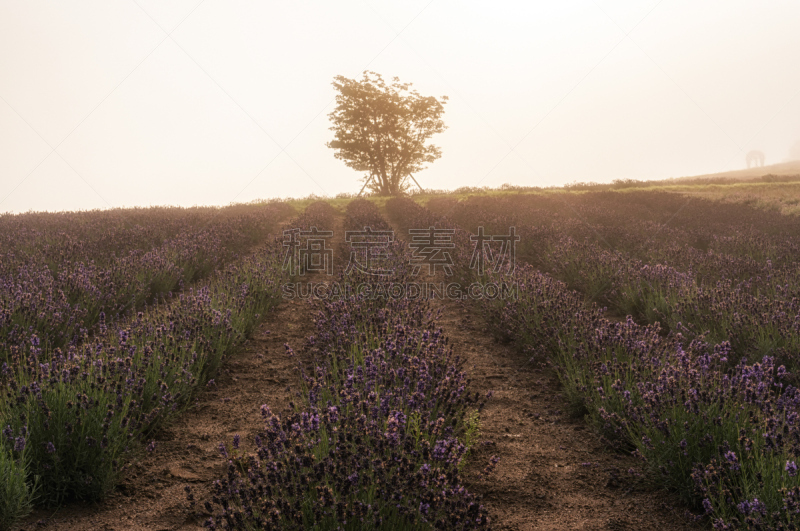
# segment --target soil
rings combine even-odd
[[[600,436],[587,425],[582,418],[570,413],[571,406],[561,394],[561,385],[552,370],[540,367],[511,346],[497,343],[474,308],[459,303],[447,302],[439,321],[454,347],[454,351],[466,359],[466,369],[471,378],[471,390],[494,391],[480,417],[481,437],[473,449],[464,472],[469,490],[482,494],[496,530],[520,531],[537,530],[685,530],[702,528],[686,518],[686,508],[673,496],[653,486],[640,475],[642,462],[602,444]],[[500,460],[494,472],[483,480],[479,474],[495,454]]]
[[[561,395],[559,383],[551,371],[536,366],[511,346],[497,343],[474,306],[460,302],[440,301],[443,313],[439,323],[466,364],[473,390],[495,392],[481,414],[481,433],[464,470],[466,487],[483,495],[495,530],[671,530],[700,528],[684,517],[685,510],[675,498],[627,471],[640,468],[641,462],[604,446],[582,419],[568,415],[569,405]],[[286,409],[299,383],[295,360],[287,356],[284,342],[292,346],[298,356],[304,356],[305,339],[314,332],[311,307],[306,301],[286,300],[273,310],[243,347],[226,359],[214,385],[199,393],[196,403],[156,436],[156,450],[133,461],[116,490],[100,504],[70,504],[55,510],[39,510],[23,522],[22,529],[96,530],[202,530],[202,520],[189,509],[185,489],[188,485],[201,506],[213,480],[225,474],[225,461],[218,452],[219,442],[229,443],[237,433],[248,446],[261,427],[260,405],[266,404],[275,412]],[[484,479],[480,473],[494,454],[501,458],[494,472]]]
[[[286,355],[285,342],[299,351],[308,336],[315,333],[307,301],[287,300],[274,309],[248,341],[223,363],[223,368],[215,378],[215,384],[200,392],[195,404],[155,436],[156,448],[152,454],[145,454],[133,462],[115,491],[103,502],[95,504],[69,504],[55,511],[39,510],[26,520],[23,529],[83,530],[177,530],[203,529],[201,519],[194,518],[188,506],[185,487],[190,486],[196,499],[202,504],[213,480],[224,476],[226,472],[225,462],[218,450],[219,442],[225,442],[230,451],[233,436],[237,433],[248,446],[262,425],[260,406],[266,403],[275,413],[287,408],[294,393],[286,389],[299,383],[295,360]]]

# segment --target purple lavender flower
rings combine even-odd
[[[730,469],[733,471],[737,471],[741,469],[736,454],[732,451],[727,451],[724,455],[725,459],[728,461]]]
[[[20,436],[15,439],[14,450],[14,451],[18,452],[22,452],[25,448],[26,444],[26,440],[24,436]]]
[[[798,468],[794,461],[787,461],[785,466],[785,470],[787,471],[789,476],[792,477],[796,476],[798,471]]]
[[[706,499],[703,499],[702,504],[707,515],[712,513],[713,511],[713,507],[711,502],[708,498],[704,498]]]
[[[745,500],[738,504],[737,508],[742,515],[748,516],[753,513],[759,513],[765,516],[766,512],[766,507],[764,503],[759,501],[756,497],[751,501]]]

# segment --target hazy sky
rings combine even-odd
[[[111,206],[225,204],[263,198],[358,192],[360,175],[337,160],[324,144],[332,138],[327,115],[334,108],[333,76],[359,77],[365,68],[412,83],[423,95],[450,96],[444,117],[449,129],[432,140],[443,149],[443,157],[417,176],[424,187],[451,189],[461,186],[556,185],[577,181],[665,178],[742,168],[748,149],[763,149],[768,164],[785,160],[800,131],[800,3],[796,0],[633,0],[486,1],[448,0],[268,2],[205,0],[120,0],[76,1],[0,0],[0,211],[103,209]]]

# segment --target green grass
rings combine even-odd
[[[510,195],[536,195],[581,194],[593,191],[614,190],[622,193],[642,190],[668,192],[717,201],[739,203],[765,210],[778,211],[786,215],[800,215],[800,181],[783,182],[747,181],[731,183],[695,182],[678,183],[674,179],[648,182],[632,181],[628,184],[622,183],[599,184],[595,183],[580,183],[559,187],[551,187],[487,188],[464,187],[453,191],[434,191],[412,194],[411,199],[425,207],[433,200],[440,198],[462,200],[475,196],[498,197]],[[343,194],[332,198],[317,196],[312,194],[304,198],[292,198],[284,200],[300,213],[309,205],[322,199],[341,212],[345,210],[348,203],[354,199],[355,195]],[[366,196],[383,211],[389,197]]]

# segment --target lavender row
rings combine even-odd
[[[122,256],[109,258],[97,248],[99,255],[76,262],[65,260],[55,266],[45,264],[44,254],[30,256],[16,264],[4,264],[5,274],[0,275],[0,358],[7,358],[10,347],[36,340],[48,347],[63,347],[83,341],[87,334],[95,332],[101,318],[110,323],[172,291],[178,291],[207,276],[267,237],[286,212],[283,204],[273,204],[242,216],[233,216],[228,213],[218,220],[211,215],[205,219],[208,226],[192,230],[184,229],[176,236],[151,249],[135,249]]]
[[[450,240],[454,246],[452,251],[448,251],[451,256],[453,264],[453,280],[466,285],[474,278],[474,273],[469,266],[474,245],[470,239],[470,233],[461,228],[461,226],[453,222],[448,216],[435,213],[428,209],[421,206],[410,198],[391,198],[385,205],[389,216],[404,233],[411,229],[425,229],[431,227],[438,229],[446,229],[452,231],[452,236]]]
[[[758,363],[733,362],[734,353],[730,343],[708,344],[700,334],[689,342],[676,326],[673,334],[665,335],[658,324],[639,326],[630,317],[622,322],[611,322],[604,318],[605,310],[586,303],[586,293],[578,293],[552,277],[524,263],[511,275],[488,274],[481,281],[518,283],[518,300],[484,300],[480,303],[496,334],[516,343],[534,358],[548,360],[559,374],[567,394],[603,435],[623,448],[632,446],[664,485],[681,493],[697,510],[697,519],[707,519],[718,529],[756,528],[791,529],[796,525],[800,498],[800,485],[796,464],[800,450],[800,391],[789,383],[797,380],[771,356],[758,357]],[[620,253],[612,253],[589,242],[579,243],[562,235],[552,254],[562,258],[562,274],[573,268],[574,280],[611,292],[622,283],[608,285],[608,279],[640,279],[640,290],[683,296],[683,310],[692,309],[706,324],[721,314],[704,315],[701,309],[720,308],[719,300],[729,292],[717,287],[716,300],[689,276],[666,266],[650,267]],[[508,220],[473,209],[472,215],[488,225]],[[740,321],[720,331],[719,335],[736,337],[742,327]],[[700,302],[679,291],[689,285],[707,299]],[[751,324],[752,331],[764,330],[760,324]],[[736,301],[741,304],[745,295],[740,292]]]
[[[800,368],[800,300],[796,297],[774,297],[753,294],[746,286],[724,278],[711,285],[700,284],[691,274],[682,273],[667,265],[649,265],[630,258],[621,253],[603,250],[594,245],[564,239],[553,251],[553,272],[594,299],[608,304],[620,314],[633,316],[642,322],[659,323],[667,330],[689,337],[704,337],[713,342],[730,341],[737,361],[743,358],[759,358],[768,354],[778,359],[793,370]]]
[[[94,500],[105,495],[124,471],[128,458],[141,448],[148,434],[179,411],[194,392],[214,374],[224,354],[242,342],[262,316],[279,300],[281,283],[287,279],[282,267],[283,249],[280,239],[261,246],[257,251],[217,272],[209,283],[173,297],[171,301],[108,327],[101,326],[97,335],[82,344],[49,350],[34,341],[15,348],[12,358],[0,367],[3,395],[0,399],[0,445],[0,473],[18,480],[0,488],[0,507],[8,512],[0,515],[1,522],[10,522],[29,507],[32,495],[42,505],[58,504],[67,499]],[[305,227],[330,223],[330,210],[312,205],[290,227]],[[14,495],[21,503],[14,503]]]
[[[761,292],[753,286],[765,286],[760,277],[739,281],[723,277],[713,283],[699,281],[692,271],[683,272],[667,264],[641,262],[622,251],[609,250],[598,244],[587,240],[580,242],[554,229],[523,225],[517,228],[522,238],[521,258],[552,274],[583,293],[588,300],[606,305],[620,315],[631,315],[638,321],[652,324],[659,323],[664,331],[680,333],[689,338],[703,337],[712,342],[729,341],[733,348],[733,363],[745,358],[759,358],[768,354],[794,370],[800,367],[800,298],[796,296],[800,286],[800,278],[790,268],[778,269],[765,279],[774,281],[774,291]],[[473,206],[468,214],[456,209],[456,218],[470,226],[482,223],[497,230],[516,222],[514,217],[488,213]]]
[[[265,205],[237,205],[223,208],[209,207],[180,208],[176,207],[161,207],[117,209],[103,211],[12,214],[0,214],[0,275],[5,275],[23,263],[31,267],[45,266],[57,271],[63,264],[93,261],[99,266],[103,266],[118,258],[136,250],[145,251],[155,248],[183,233],[195,233],[212,224],[224,225],[235,221],[247,230],[263,231],[264,222],[271,223],[270,217],[262,219],[263,211],[279,211],[284,219],[293,215],[293,207],[284,203],[270,203]]]
[[[518,227],[537,227],[540,240],[537,247],[530,249],[531,258],[536,259],[547,250],[540,248],[550,239],[566,236],[580,242],[587,240],[607,250],[617,250],[650,264],[667,263],[683,272],[691,272],[701,282],[713,283],[722,278],[738,281],[750,281],[754,288],[773,290],[789,281],[796,285],[800,282],[800,269],[796,264],[800,259],[800,228],[796,219],[745,208],[733,208],[702,200],[688,200],[676,195],[647,192],[634,194],[600,193],[574,195],[479,197],[457,203],[432,200],[431,207],[441,211],[449,211],[453,218],[465,225],[475,220],[474,210],[480,210],[494,217],[508,219]]]
[[[221,445],[221,452],[229,461],[227,477],[215,482],[213,499],[204,506],[213,515],[206,524],[209,528],[244,529],[346,529],[487,529],[490,521],[479,499],[467,491],[459,477],[459,467],[475,436],[477,413],[483,406],[483,398],[468,391],[466,374],[441,331],[435,329],[436,316],[426,301],[355,297],[315,302],[317,334],[309,338],[312,362],[298,362],[304,385],[292,410],[278,415],[262,405],[265,428],[255,439],[253,449],[247,452],[237,436],[231,448]],[[350,203],[345,222],[345,230],[361,230],[364,226],[388,228],[373,205],[363,200]],[[387,260],[395,264],[393,281],[403,282],[408,272],[402,246],[392,246]],[[354,280],[342,271],[336,279],[342,283]]]
[[[678,491],[719,529],[734,529],[742,525],[754,528],[788,529],[795,523],[800,493],[796,464],[800,447],[800,391],[784,382],[788,372],[768,355],[752,366],[743,361],[729,368],[730,344],[712,345],[696,340],[686,343],[679,335],[665,338],[656,326],[639,326],[632,321],[608,322],[599,308],[586,308],[582,296],[551,277],[524,265],[513,275],[520,287],[519,300],[482,303],[497,332],[519,343],[534,357],[547,358],[557,371],[569,396],[586,410],[589,419],[608,437],[633,447],[663,484]]]

